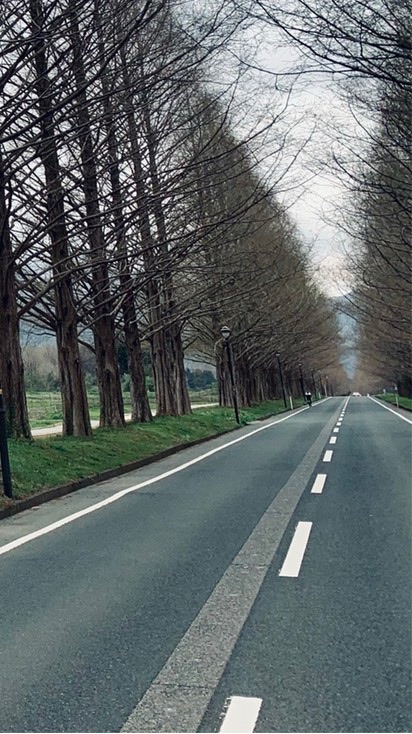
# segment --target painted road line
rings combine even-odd
[[[340,431],[339,427],[335,427],[334,429],[333,427],[333,432],[335,433],[339,433],[339,429]]]
[[[331,462],[332,457],[333,453],[333,450],[326,450],[324,455],[323,460],[325,462]]]
[[[335,436],[331,436],[329,442],[329,444],[336,444],[337,440],[337,437]]]
[[[338,421],[336,424],[337,427],[340,427],[342,425],[342,421]]]
[[[320,399],[320,400],[313,403],[312,402],[312,407],[316,407],[324,402],[325,402],[331,399],[332,397],[333,396],[328,396],[328,397]],[[307,407],[309,407],[308,405]]]
[[[284,562],[279,572],[279,576],[286,577],[298,577],[303,558],[309,538],[312,526],[312,522],[299,522],[297,526],[290,546]]]
[[[330,431],[333,416],[322,430],[314,443],[286,483],[279,492],[223,575],[206,602],[158,674],[142,697],[141,689],[136,682],[136,705],[120,732],[195,732],[199,730],[202,720],[230,659],[237,641],[277,552],[285,532],[307,485],[308,478],[314,471]]]
[[[229,705],[221,727],[219,731],[228,734],[249,734],[253,732],[258,717],[262,702],[261,698],[234,696],[229,699]]]
[[[158,482],[186,469],[187,468],[203,460],[260,432],[276,426],[281,423],[297,415],[308,407],[304,407],[299,409],[287,416],[260,427],[251,431],[245,435],[230,441],[178,466],[144,481],[126,488],[116,493],[111,496],[75,513],[69,515],[53,523],[33,532],[23,536],[0,547],[0,555],[7,553],[35,539],[77,520],[82,517],[101,509],[119,500],[123,497],[135,491]]]
[[[370,396],[369,395],[369,399],[376,403],[381,407],[389,411],[395,415],[399,418],[410,424],[412,424],[412,420],[411,420],[385,405],[384,405],[378,400]]]
[[[312,493],[321,494],[323,490],[327,476],[328,475],[320,473],[322,474],[318,474],[312,487],[311,492]]]

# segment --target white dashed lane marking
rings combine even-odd
[[[297,526],[284,562],[279,572],[279,576],[286,577],[298,577],[311,530],[312,526],[312,522],[299,522]]]
[[[234,696],[229,699],[229,705],[221,727],[219,731],[228,734],[251,734],[254,730],[255,725],[258,717],[262,702],[262,698]]]
[[[323,490],[324,486],[327,476],[326,474],[322,473],[318,474],[315,480],[311,490],[311,493],[321,494]]]

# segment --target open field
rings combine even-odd
[[[399,407],[412,411],[412,399],[410,398],[398,396]],[[380,394],[376,396],[380,399],[392,404],[396,405],[396,393],[386,393],[384,394]]]
[[[157,418],[150,424],[129,424],[124,429],[96,429],[91,438],[61,437],[40,438],[33,442],[18,440],[9,440],[9,448],[15,498],[19,499],[44,489],[65,484],[75,480],[91,477],[105,470],[115,468],[154,455],[163,450],[191,441],[233,429],[236,425],[232,409],[211,407],[199,409],[189,416]],[[283,401],[274,400],[241,411],[241,421],[245,423],[284,411]],[[6,499],[0,496],[0,508],[6,504]]]
[[[62,412],[60,392],[28,392],[27,397],[30,425],[32,429],[50,426],[62,421]],[[192,404],[198,403],[217,402],[217,389],[209,390],[191,391],[189,393]],[[99,420],[99,396],[97,390],[87,391],[91,420]],[[125,413],[131,413],[130,393],[123,393]],[[152,409],[155,409],[155,394],[149,392],[149,400]]]

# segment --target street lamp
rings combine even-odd
[[[287,403],[285,389],[283,375],[280,358],[280,353],[276,351],[276,355],[278,363],[279,372],[282,391],[284,404],[285,409],[287,409]]]
[[[227,358],[230,377],[231,385],[231,389],[236,422],[240,425],[240,419],[239,414],[238,405],[234,375],[233,369],[232,348],[230,340],[231,330],[228,326],[224,325],[220,330],[225,343],[227,354]]]
[[[5,495],[11,499],[13,496],[11,474],[8,450],[6,424],[2,389],[0,386],[0,455],[2,472],[3,486]]]
[[[317,395],[316,383],[314,373],[313,371],[311,372],[312,388],[315,399],[317,399],[318,396]]]
[[[301,389],[303,398],[305,399],[305,393],[304,382],[303,377],[302,366],[301,362],[299,362],[300,380]]]

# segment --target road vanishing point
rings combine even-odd
[[[7,732],[411,732],[411,417],[370,398],[334,398],[245,427],[125,475],[82,490],[0,522],[1,631],[0,636],[0,731]]]

